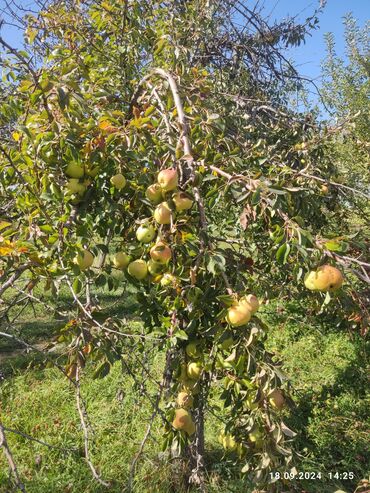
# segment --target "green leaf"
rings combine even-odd
[[[109,374],[111,367],[110,363],[108,361],[104,361],[94,372],[93,375],[93,379],[103,378],[107,375]]]
[[[226,261],[225,257],[218,253],[210,257],[210,258],[207,265],[207,269],[211,274],[216,275],[225,270]]]
[[[291,248],[289,244],[290,243],[283,243],[285,244],[281,245],[277,251],[276,256],[277,261],[280,263],[285,264],[287,260]]]
[[[73,283],[73,289],[76,294],[80,293],[81,291],[83,286],[81,280],[78,278],[76,278]]]
[[[175,335],[176,338],[183,340],[188,340],[188,335],[185,331],[180,329],[181,330],[176,331],[174,335]]]

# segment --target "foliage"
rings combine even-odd
[[[368,137],[370,105],[369,101],[370,89],[370,69],[367,50],[368,50],[369,26],[365,25],[361,30],[352,16],[348,15],[344,20],[346,51],[346,58],[342,59],[336,53],[336,46],[333,34],[327,34],[327,56],[323,66],[323,96],[328,107],[332,110],[339,124],[338,131],[334,132],[332,138],[332,145],[328,152],[328,156],[336,165],[338,175],[336,179],[342,183],[366,193],[369,189],[369,144]],[[346,214],[341,216],[349,231],[355,233],[362,227],[368,228],[369,211],[367,197],[355,191],[351,196],[339,194],[338,199],[344,203],[352,203]]]
[[[16,302],[34,300],[33,289],[39,282],[57,298],[63,286],[71,291],[77,310],[60,331],[59,343],[65,344],[67,363],[62,370],[79,393],[81,373],[93,363],[95,378],[105,378],[119,360],[140,390],[140,380],[153,379],[157,385],[157,397],[146,395],[153,411],[138,459],[157,415],[163,422],[163,448],[191,454],[190,482],[203,482],[203,415],[212,394],[228,412],[219,430],[234,438],[245,480],[264,487],[273,481],[270,472],[293,470],[292,438],[296,435],[284,424],[285,412],[271,402],[270,393],[277,390],[286,407],[292,407],[289,384],[281,366],[265,347],[269,327],[254,312],[250,324],[235,328],[227,316],[230,306],[253,292],[265,301],[285,295],[302,300],[307,310],[335,313],[343,322],[364,320],[357,296],[348,281],[340,293],[307,293],[302,280],[306,272],[325,263],[338,263],[346,268],[363,260],[352,258],[364,249],[360,232],[355,239],[340,228],[343,203],[323,191],[322,182],[330,181],[336,168],[328,157],[325,133],[316,123],[285,108],[282,87],[268,84],[268,77],[276,76],[281,57],[276,51],[266,68],[270,44],[296,44],[301,35],[288,35],[277,25],[274,40],[266,39],[257,28],[250,33],[249,50],[258,42],[260,61],[255,72],[244,54],[230,68],[228,54],[237,46],[224,41],[221,52],[208,57],[208,39],[219,41],[235,26],[230,16],[223,16],[230,4],[226,1],[212,7],[205,0],[172,4],[114,1],[54,2],[37,17],[29,18],[28,51],[18,52],[2,41],[8,52],[3,68],[9,96],[1,105],[1,126],[6,137],[0,147],[1,237],[1,293],[27,279],[22,301],[16,298],[5,304],[3,319]],[[161,226],[145,190],[156,181],[159,171],[176,169],[179,189],[190,197],[192,208],[177,212],[172,187],[161,191],[172,214]],[[138,314],[145,328],[128,326],[124,318],[99,305],[97,289],[113,289],[128,284],[137,289]],[[147,269],[155,247],[170,249],[171,262],[163,262],[146,277],[115,267],[114,254],[123,251]],[[184,389],[194,396],[195,439],[175,425],[175,394]],[[159,383],[146,364],[148,353],[166,352],[162,379]],[[151,244],[136,241],[137,226],[149,223],[155,227],[157,237]],[[123,173],[127,186],[116,187],[110,178]],[[190,341],[199,347],[200,355],[193,356],[185,349]],[[201,370],[200,379],[186,369],[195,362]],[[101,481],[93,466],[86,446],[84,455],[96,479]],[[228,349],[222,344],[231,336],[233,340]],[[293,74],[280,71],[282,81]],[[33,65],[32,48],[40,61]],[[80,410],[83,429],[88,430]],[[166,284],[164,274],[172,274]],[[269,34],[274,31],[263,23]]]

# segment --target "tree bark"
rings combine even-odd
[[[192,441],[189,447],[188,453],[190,460],[189,466],[190,470],[190,474],[188,480],[189,484],[197,485],[200,489],[200,491],[204,491],[204,469],[205,465],[204,460],[205,445],[204,426],[204,385],[202,385],[198,398],[198,404],[193,412],[193,418],[196,426],[196,430]]]

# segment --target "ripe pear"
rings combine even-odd
[[[130,262],[130,256],[128,255],[124,252],[120,251],[115,254],[112,260],[113,261],[113,265],[118,269],[125,269],[128,265]]]
[[[155,204],[161,203],[162,199],[162,190],[161,186],[157,183],[154,184],[150,185],[147,189],[145,194],[148,199],[149,200]]]
[[[187,392],[183,391],[181,391],[178,395],[176,401],[177,405],[181,408],[189,409],[190,408],[193,406],[193,398],[191,394]]]
[[[199,342],[195,341],[188,343],[185,349],[187,355],[192,358],[197,359],[201,357],[202,356],[202,352],[200,348],[199,347]]]
[[[268,395],[268,400],[271,406],[278,410],[282,409],[285,405],[285,398],[281,390],[279,389],[273,389]]]
[[[246,296],[241,298],[239,302],[240,303],[242,303],[248,305],[252,315],[255,313],[256,313],[260,306],[258,298],[254,295],[252,294],[250,294]]]
[[[76,163],[69,163],[65,171],[65,172],[69,177],[77,179],[82,178],[84,175],[84,168],[78,164]]]
[[[180,212],[181,211],[187,210],[191,208],[193,204],[193,201],[186,193],[182,192],[176,192],[172,197],[172,199],[175,205],[176,211]]]
[[[147,276],[148,270],[147,265],[145,261],[140,259],[132,262],[128,265],[128,269],[127,270],[130,275],[138,280],[142,280]]]
[[[160,264],[165,265],[171,260],[172,254],[171,248],[165,243],[162,241],[158,241],[150,250],[150,255],[152,260]]]
[[[140,225],[136,232],[136,236],[138,241],[144,243],[150,243],[153,239],[155,235],[155,229],[152,225],[148,224],[144,224]]]
[[[176,430],[180,430],[184,431],[189,435],[190,435],[194,434],[195,430],[195,425],[192,419],[192,417],[188,410],[183,408],[180,408],[175,410],[175,416],[172,425]]]
[[[229,308],[226,318],[227,322],[233,327],[237,327],[242,326],[246,324],[250,321],[252,315],[250,309],[249,304],[243,303],[237,303]]]
[[[74,261],[80,268],[83,271],[91,267],[93,263],[94,259],[94,257],[92,253],[88,250],[84,249],[75,257]]]
[[[160,171],[157,178],[158,183],[161,187],[164,192],[166,192],[171,191],[176,189],[178,184],[178,175],[176,169],[172,168],[171,168]]]
[[[190,362],[187,367],[187,374],[190,379],[194,380],[198,380],[201,374],[203,369],[201,363],[199,362]]]
[[[120,173],[111,177],[110,181],[113,186],[117,189],[120,190],[124,188],[126,184],[126,180],[124,176]]]
[[[172,213],[170,208],[167,202],[163,202],[157,206],[154,212],[153,216],[157,223],[163,225],[170,224],[171,220]]]
[[[319,267],[316,271],[312,271],[306,275],[304,282],[307,289],[321,291],[325,292],[330,291],[334,291],[340,288],[343,282],[343,276],[340,270],[333,266],[327,264]]]
[[[79,182],[79,180],[75,178],[72,178],[68,180],[67,187],[72,193],[75,193],[80,195],[84,193],[86,189],[85,185]]]

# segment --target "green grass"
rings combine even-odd
[[[77,447],[79,452],[66,454],[8,433],[9,444],[12,448],[21,473],[27,484],[27,490],[31,493],[43,493],[69,491],[99,492],[107,490],[93,480],[83,457],[83,437],[76,409],[74,390],[64,377],[55,369],[38,370],[32,369],[2,384],[3,418],[5,426],[22,431],[41,440],[65,448]],[[133,387],[133,380],[123,372],[118,361],[106,378],[93,380],[89,371],[83,381],[82,391],[94,431],[94,442],[92,446],[92,458],[104,479],[113,481],[111,491],[119,493],[127,481],[131,462],[140,445],[152,410],[145,396],[138,396]],[[167,455],[161,452],[162,430],[160,418],[154,422],[153,436],[148,442],[137,469],[134,491],[148,492],[185,492],[184,471],[179,461],[168,462]],[[210,491],[231,491],[223,488],[226,480],[225,474],[232,474],[232,464],[222,465],[220,461],[222,453],[217,443],[215,430],[210,427],[206,445],[211,452],[207,459],[210,464],[208,483]],[[4,459],[0,458],[0,485],[7,485],[7,476]],[[161,357],[157,357],[154,368],[160,376]],[[154,393],[154,388],[148,385],[147,390]],[[237,484],[238,480],[234,473],[233,483]],[[41,463],[37,467],[35,461],[40,459]]]
[[[281,317],[276,316],[276,305],[265,317],[273,328],[268,341],[269,348],[275,352],[284,362],[284,369],[290,377],[294,390],[296,407],[288,421],[291,428],[298,431],[297,444],[303,455],[300,466],[305,471],[339,472],[350,471],[355,473],[356,481],[339,483],[337,487],[352,492],[358,482],[369,475],[368,459],[370,450],[368,445],[369,427],[369,399],[366,366],[366,341],[358,334],[346,332],[334,326],[323,315],[310,318],[293,302],[282,307]],[[307,488],[311,493],[323,491],[320,484],[312,483]]]
[[[308,318],[298,305],[293,303],[285,306],[282,312],[274,304],[262,310],[262,317],[272,326],[267,345],[285,361],[285,371],[290,375],[294,389],[296,408],[286,423],[298,433],[297,442],[301,455],[296,457],[296,468],[301,471],[321,471],[326,479],[319,481],[303,481],[292,487],[291,491],[315,493],[334,493],[338,488],[351,493],[359,481],[367,475],[367,415],[365,359],[364,342],[361,337],[338,330],[322,317]],[[56,368],[45,368],[41,357],[33,353],[28,355],[0,338],[0,365],[7,378],[0,386],[0,414],[5,426],[18,430],[59,447],[79,449],[70,453],[51,449],[9,432],[7,436],[28,492],[35,493],[91,493],[108,491],[92,479],[90,471],[83,457],[83,436],[76,408],[74,389]],[[147,398],[136,389],[132,379],[117,361],[108,376],[103,379],[92,379],[92,366],[87,366],[82,382],[82,391],[94,432],[91,447],[92,460],[104,479],[112,481],[111,492],[124,492],[132,459],[140,446],[152,410]],[[164,432],[158,417],[153,424],[153,432],[138,463],[135,479],[134,491],[144,493],[186,492],[184,464],[160,451]],[[241,492],[252,493],[253,489],[245,486],[232,456],[224,456],[217,441],[219,423],[210,415],[206,415],[207,467],[207,493]],[[46,339],[55,339],[60,326],[54,317],[28,309],[16,330],[26,339],[34,343]],[[131,294],[101,292],[99,298],[103,308],[115,303],[109,313],[133,317],[135,313],[135,301]],[[351,482],[329,481],[327,475],[329,471],[355,471],[356,480]],[[10,489],[8,472],[4,458],[0,453],[0,493],[9,493]],[[155,355],[151,370],[159,380],[163,363],[161,355]],[[72,300],[65,295],[63,308],[73,310]],[[156,388],[147,380],[146,391],[154,395]],[[17,354],[10,356],[10,351],[15,349]]]

